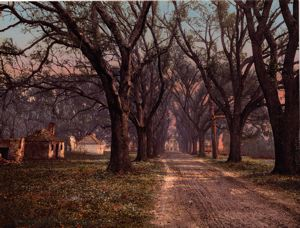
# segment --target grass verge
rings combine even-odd
[[[300,175],[295,176],[271,174],[274,164],[274,160],[268,159],[256,159],[245,156],[243,156],[242,162],[238,163],[234,163],[226,162],[227,157],[223,156],[219,156],[221,157],[217,160],[207,159],[208,162],[219,167],[229,171],[233,173],[237,176],[251,181],[259,185],[271,188],[274,190],[284,191],[285,192],[292,195],[295,200],[300,203]]]
[[[161,165],[153,162],[137,163],[133,163],[134,169],[132,173],[124,175],[114,175],[105,171],[107,164],[107,156],[101,157],[103,158],[83,160],[78,159],[55,161],[26,162],[20,165],[10,165],[0,166],[0,227],[9,226],[9,227],[22,226],[47,227],[67,226],[110,227],[137,227],[146,226],[152,217],[150,211],[154,208],[153,201],[154,193],[162,179],[161,172]]]

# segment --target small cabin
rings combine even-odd
[[[74,137],[70,137],[70,140],[71,150],[74,152],[92,155],[103,155],[106,147],[106,143],[103,141],[98,139],[95,134],[90,134],[88,135],[77,141],[76,141]]]
[[[52,159],[57,159],[64,158],[64,140],[60,139],[55,136],[55,127],[54,123],[50,123],[47,129],[42,129],[37,131],[31,135],[27,136],[25,139],[25,147],[24,158],[29,160]]]

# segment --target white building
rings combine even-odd
[[[101,140],[97,139],[96,135],[95,134],[91,134],[84,137],[80,140],[76,142],[76,141],[75,137],[71,136],[70,139],[71,151],[81,153],[93,155],[100,155],[104,154],[106,147],[107,146],[105,142]]]
[[[172,138],[168,140],[165,144],[165,149],[166,151],[177,152],[179,151],[179,146],[177,140],[174,138]]]

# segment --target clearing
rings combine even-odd
[[[226,171],[222,168],[217,167],[208,160],[196,158],[187,154],[170,152],[164,154],[161,159],[165,167],[166,172],[164,184],[160,192],[157,196],[157,204],[155,210],[155,218],[152,223],[156,226],[167,227],[299,227],[300,223],[300,207],[295,198],[287,192],[271,190],[262,186],[258,186],[251,182],[236,176],[234,172]]]

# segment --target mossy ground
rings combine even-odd
[[[106,171],[108,156],[93,157],[88,159],[81,156],[58,161],[45,161],[25,162],[20,165],[10,165],[0,166],[0,227],[6,226],[13,227],[17,226],[50,227],[81,226],[90,227],[137,227],[146,226],[151,218],[151,211],[154,205],[154,194],[157,189],[162,178],[161,173],[161,164],[154,162],[133,163],[134,172],[122,175],[114,175]]]

